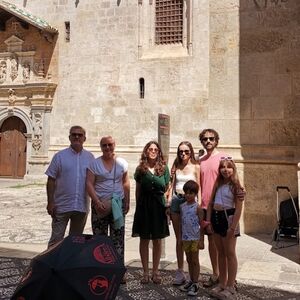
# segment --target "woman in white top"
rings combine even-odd
[[[113,241],[115,247],[121,257],[123,264],[124,262],[124,252],[125,230],[124,225],[120,228],[115,228],[112,212],[103,218],[99,216],[107,211],[107,200],[112,198],[112,195],[115,194],[122,199],[123,212],[124,216],[128,213],[130,204],[130,183],[128,173],[128,163],[122,158],[116,156],[114,151],[115,149],[115,140],[110,136],[103,136],[100,141],[100,146],[102,151],[102,155],[93,161],[90,165],[87,172],[86,185],[87,191],[92,200],[91,206],[92,210],[91,218],[93,234],[105,235],[108,236],[108,228],[109,230],[109,235]],[[126,283],[126,276],[125,274],[121,283]]]
[[[181,240],[180,205],[185,201],[184,197],[183,186],[187,181],[192,180],[196,181],[200,185],[200,168],[198,163],[195,158],[194,150],[190,142],[186,141],[182,141],[179,145],[177,149],[177,156],[173,163],[172,170],[172,176],[173,178],[171,190],[169,196],[168,202],[171,203],[171,218],[176,238],[176,252],[178,268],[176,272],[175,277],[173,283],[175,285],[181,285],[185,283],[186,277],[183,270],[184,260],[184,255]],[[200,203],[200,196],[201,194],[199,190],[198,195],[198,203]]]

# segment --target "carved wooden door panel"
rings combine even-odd
[[[26,144],[27,144],[25,135],[26,131],[26,127],[22,120],[17,117],[10,117],[4,121],[0,131],[0,176],[16,178],[23,178],[25,174],[26,170]]]

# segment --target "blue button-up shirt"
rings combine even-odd
[[[94,157],[92,153],[84,149],[78,153],[69,147],[55,154],[45,174],[55,179],[56,187],[55,185],[54,200],[57,213],[62,213],[71,211],[88,212],[89,206],[88,198],[85,186],[87,168],[94,159]]]

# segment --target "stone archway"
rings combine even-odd
[[[23,121],[19,117],[13,116],[6,119],[2,124],[0,131],[0,176],[6,177],[17,178],[23,178],[26,172],[26,157],[27,152],[26,127]]]

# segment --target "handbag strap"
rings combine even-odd
[[[175,195],[176,191],[176,170],[178,169],[175,169],[173,180],[172,185],[173,185],[172,188],[172,197]]]
[[[113,185],[113,192],[114,194],[115,187],[116,173],[116,159],[114,159],[114,170]]]
[[[223,205],[223,209],[228,223],[229,218],[228,217],[227,210],[226,212],[225,206],[223,200],[222,186],[221,185],[221,191],[220,189],[221,196],[221,200]]]

